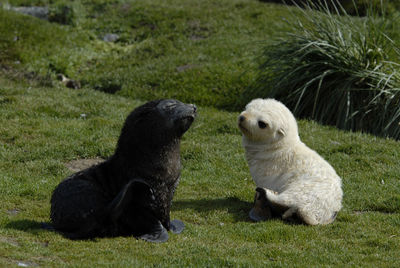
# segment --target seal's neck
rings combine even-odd
[[[245,150],[247,160],[264,160],[276,158],[282,155],[289,155],[293,148],[295,146],[301,142],[298,136],[292,138],[286,137],[278,141],[272,142],[271,143],[265,142],[257,142],[249,140],[246,136],[243,135],[243,139],[242,144]]]
[[[162,145],[158,144],[135,144],[137,145],[129,148],[118,148],[113,157],[115,159],[119,159],[113,163],[123,163],[124,172],[137,174],[137,173],[145,175],[153,175],[155,172],[161,176],[174,176],[179,173],[181,168],[180,159],[180,139],[172,139],[167,143]]]

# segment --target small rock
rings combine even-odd
[[[17,209],[10,209],[12,210],[8,210],[7,212],[9,215],[13,215],[13,216],[18,214],[20,211]]]
[[[63,80],[68,79],[62,74],[57,74],[57,79],[61,81],[65,81]]]
[[[179,73],[183,72],[187,70],[193,69],[194,68],[198,66],[194,64],[186,64],[188,65],[183,65],[176,68],[176,69]]]
[[[80,82],[75,80],[70,79],[65,83],[66,87],[76,89],[80,89],[81,87],[81,86]]]
[[[18,266],[21,267],[27,267],[34,266],[38,266],[38,264],[31,262],[20,262],[22,261],[18,262]]]
[[[69,170],[73,172],[77,172],[87,168],[91,166],[96,165],[104,161],[104,159],[98,158],[94,158],[90,159],[81,159],[73,160],[65,164],[65,165]]]
[[[20,245],[14,238],[0,237],[0,242],[3,242],[16,247],[19,247]]]
[[[62,74],[58,74],[57,77],[57,79],[61,81],[66,87],[70,88],[77,89],[81,88],[81,85],[79,81],[73,80],[69,78],[68,78]]]
[[[190,38],[191,40],[196,41],[204,40],[205,38],[205,37],[198,35],[192,35]]]
[[[119,39],[119,35],[110,33],[109,33],[104,36],[103,37],[103,41],[108,42],[114,42],[118,40]]]
[[[131,4],[127,3],[125,3],[121,5],[120,10],[123,12],[128,12],[131,8]]]
[[[44,241],[46,242],[42,242],[39,244],[43,247],[48,247],[49,245],[49,241]]]
[[[48,7],[42,7],[29,6],[25,7],[11,7],[10,10],[27,15],[33,16],[39,18],[39,19],[48,20],[48,17],[49,11]]]

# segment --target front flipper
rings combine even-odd
[[[158,220],[156,225],[155,224],[152,230],[152,232],[143,235],[139,237],[139,238],[149,242],[158,242],[160,243],[165,242],[169,239],[168,233],[166,229]],[[185,226],[183,222],[175,219],[170,222],[170,231],[176,234],[180,234],[183,231]]]
[[[130,235],[151,242],[165,242],[169,238],[167,230],[153,212],[151,206],[155,199],[153,191],[148,183],[142,179],[136,178],[138,179],[132,179],[120,192],[108,206],[106,210],[107,210],[117,230],[117,234]]]
[[[139,238],[149,242],[154,242],[159,243],[166,242],[168,239],[169,238],[167,230],[164,227],[159,220],[157,224],[155,224],[150,233],[145,234],[138,237]]]
[[[179,234],[184,230],[185,226],[185,225],[182,221],[175,219],[170,222],[170,228],[171,232],[176,233],[174,234]]]
[[[105,210],[105,214],[109,214],[113,220],[116,220],[122,216],[127,209],[128,211],[132,204],[141,204],[145,205],[150,202],[154,200],[154,196],[153,192],[151,188],[144,180],[140,179],[133,179],[125,186],[108,206]]]

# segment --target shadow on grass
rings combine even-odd
[[[173,202],[172,210],[178,210],[193,209],[198,212],[203,213],[215,210],[227,210],[228,213],[232,214],[236,222],[240,222],[242,221],[249,222],[251,221],[248,214],[254,203],[241,200],[236,197],[226,197],[228,198],[207,199],[203,199],[195,200],[191,199],[185,200],[178,200]]]
[[[5,228],[18,230],[21,231],[28,232],[34,234],[38,233],[40,231],[50,231],[43,228],[43,224],[47,224],[45,223],[32,220],[22,219],[24,220],[17,220],[9,222],[5,227]]]
[[[227,198],[207,199],[203,199],[195,200],[191,199],[174,201],[172,209],[178,211],[188,209],[193,209],[201,213],[205,213],[216,210],[226,211],[231,214],[236,222],[252,222],[249,218],[248,214],[253,205],[253,202],[243,201],[236,197],[225,197]],[[9,229],[13,229],[23,231],[31,233],[36,233],[40,231],[52,231],[46,228],[46,224],[49,225],[49,223],[40,222],[32,220],[22,219],[24,220],[18,220],[12,221],[5,226],[5,227]]]
[[[249,217],[249,212],[253,206],[253,202],[249,202],[241,200],[236,197],[229,197],[225,198],[212,199],[188,200],[178,200],[173,202],[173,210],[178,210],[193,209],[200,213],[206,213],[213,210],[219,210],[223,211],[227,210],[231,214],[233,215],[235,222],[250,222],[255,223]],[[287,220],[282,220],[283,223],[289,225],[305,225],[295,214],[293,217]],[[277,219],[281,219],[281,214],[273,213],[272,218],[266,221]]]

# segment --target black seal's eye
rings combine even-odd
[[[258,124],[259,128],[263,129],[267,127],[267,124],[266,123],[262,121],[258,121]]]
[[[164,110],[169,111],[174,110],[176,108],[177,104],[173,102],[168,102],[166,105],[165,103]]]

